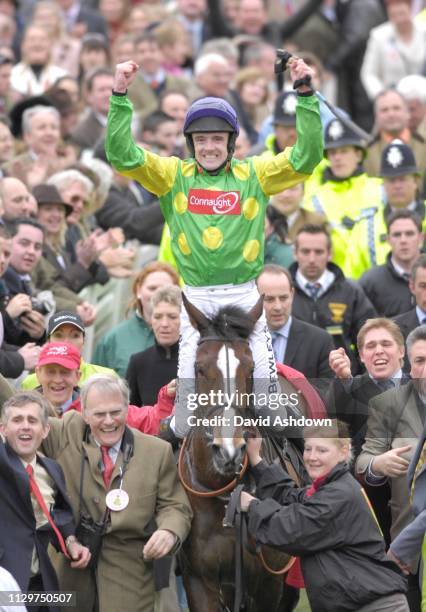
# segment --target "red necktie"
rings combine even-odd
[[[104,467],[103,475],[103,479],[106,487],[108,488],[111,480],[112,473],[114,469],[114,464],[109,454],[109,447],[101,446],[102,459]]]
[[[31,492],[34,496],[52,528],[56,535],[62,552],[67,558],[70,558],[66,548],[64,540],[59,530],[55,524],[52,518],[44,500],[41,492],[35,480],[33,467],[31,465],[27,465],[26,470],[29,476],[29,481]]]

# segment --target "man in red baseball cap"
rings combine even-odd
[[[37,389],[50,401],[54,408],[57,416],[62,416],[64,412],[72,408],[75,402],[79,403],[79,395],[78,386],[80,378],[80,366],[81,358],[80,353],[76,347],[69,343],[63,342],[49,342],[42,349],[35,370],[41,388]]]
[[[49,342],[43,346],[35,369],[35,373],[40,385],[37,389],[52,405],[55,412],[52,416],[62,417],[66,411],[72,410],[81,411],[80,394],[79,384],[81,375],[80,368],[81,358],[79,350],[73,345],[67,342]],[[169,416],[173,408],[175,392],[175,381],[171,381],[159,391],[157,403],[153,406],[138,407],[133,405],[128,405],[127,418],[127,424],[145,433],[155,435],[159,434],[160,421]],[[98,378],[103,376],[106,382],[116,379],[115,375],[97,375]]]

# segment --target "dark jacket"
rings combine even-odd
[[[31,273],[32,285],[32,290],[30,291],[10,265],[2,278],[7,285],[10,295],[13,296],[19,293],[36,294],[40,291],[49,290],[53,293],[56,303],[57,310],[75,310],[77,305],[81,304],[83,301],[77,294],[65,286],[56,269],[45,259],[42,256]]]
[[[410,332],[421,324],[417,316],[416,308],[412,308],[412,309],[394,318],[394,320],[398,325],[404,337],[405,341]],[[407,352],[405,353],[404,360],[404,366],[403,368],[405,372],[409,373],[411,368]]]
[[[421,324],[419,320],[417,314],[415,306],[414,308],[395,317],[394,320],[398,325],[403,335],[405,340],[406,340],[410,332]]]
[[[408,281],[397,273],[391,261],[391,253],[389,253],[385,264],[378,266],[372,268],[363,274],[359,281],[359,283],[376,310],[379,316],[394,317],[409,310],[414,305],[414,298],[409,289]]]
[[[6,378],[11,378],[13,379],[18,378],[25,368],[25,364],[24,359],[18,351],[20,347],[9,344],[3,342],[0,349],[0,374]]]
[[[20,459],[8,444],[0,443],[0,514],[2,525],[0,533],[1,564],[14,576],[22,591],[27,591],[31,573],[30,569],[34,545],[37,551],[45,591],[58,590],[58,584],[55,572],[47,553],[47,548],[50,541],[56,546],[56,538],[49,524],[36,530],[36,521],[30,496],[29,478]],[[37,460],[53,479],[57,489],[54,507],[51,514],[64,539],[75,533],[72,511],[66,492],[64,476],[61,467],[54,461],[38,455]],[[47,608],[51,611],[59,609],[54,606]]]
[[[148,204],[143,203],[142,205],[138,202],[135,195],[130,188],[120,189],[114,184],[110,190],[106,200],[103,205],[95,214],[96,219],[100,227],[105,230],[114,227],[121,227],[127,240],[136,239],[144,243],[153,244],[160,244],[164,221],[158,200]]]
[[[260,544],[271,545],[293,555],[300,556],[304,578],[312,612],[353,612],[383,596],[406,591],[405,580],[396,565],[386,557],[383,539],[360,484],[354,479],[346,465],[340,463],[330,472],[325,481],[309,499],[305,489],[297,488],[285,472],[277,464],[269,465],[262,463],[254,469],[257,483],[256,495],[264,501],[255,501],[250,504],[248,515],[250,532]]]
[[[71,143],[76,145],[82,149],[93,149],[99,140],[104,136],[105,128],[100,122],[93,110],[90,110],[84,118],[77,125],[72,132],[70,138]]]
[[[357,333],[366,320],[376,316],[375,309],[360,287],[353,281],[345,278],[340,268],[334,264],[330,263],[326,267],[336,275],[334,281],[324,294],[315,301],[302,290],[296,281],[296,273],[299,265],[295,263],[290,266],[289,270],[294,280],[295,290],[292,312],[297,318],[322,328],[329,332],[333,337],[335,348],[343,347],[350,357],[356,370],[358,367],[352,346],[356,344]]]
[[[330,335],[322,329],[299,320],[293,317],[289,333],[284,360],[280,359],[283,363],[303,373],[308,378],[310,383],[321,390],[325,387],[329,385],[329,380],[333,378],[333,373],[330,368],[328,360],[330,351],[334,349],[333,341]]]
[[[53,249],[48,244],[44,244],[43,249],[43,257],[57,270],[58,274],[65,286],[74,292],[78,293],[87,286],[98,283],[102,285],[107,283],[110,277],[106,267],[99,261],[94,261],[87,269],[78,262],[72,263],[71,259],[65,249],[60,250],[65,264],[65,269],[61,266]]]
[[[24,361],[19,353],[14,353],[18,348],[23,346],[29,342],[35,342],[36,340],[20,327],[19,317],[13,320],[4,309],[11,298],[20,293],[32,296],[35,296],[36,292],[31,281],[23,281],[16,271],[10,265],[2,277],[1,288],[1,306],[4,329],[4,338],[5,342],[2,347],[8,354],[3,354],[1,361],[2,365],[1,373],[7,377],[14,378],[18,377],[24,368]],[[43,337],[39,341],[40,344],[44,339]],[[22,369],[18,371],[21,365]]]
[[[177,376],[178,354],[178,343],[166,348],[157,344],[141,352],[133,354],[130,359],[126,376],[130,390],[130,403],[139,406],[147,405],[152,406],[156,403],[158,394],[161,388]]]
[[[293,16],[277,23],[270,21],[265,24],[258,36],[265,41],[277,47],[281,47],[284,40],[293,35],[304,22],[320,5],[322,0],[308,0]],[[222,37],[233,37],[239,34],[243,35],[246,33],[231,26],[229,20],[225,18],[220,7],[220,3],[215,0],[208,0],[209,16],[209,22],[211,30],[211,35],[213,38]]]

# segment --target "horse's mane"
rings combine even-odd
[[[209,327],[209,333],[213,333],[220,338],[225,340],[248,339],[253,331],[256,322],[252,320],[248,313],[238,306],[228,305],[219,309],[216,315],[211,319],[211,323]]]

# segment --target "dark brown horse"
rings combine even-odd
[[[253,431],[252,421],[254,414],[251,410],[249,396],[252,392],[254,363],[248,340],[262,311],[262,299],[248,314],[235,307],[223,307],[211,321],[184,298],[185,305],[192,324],[200,333],[195,366],[196,395],[200,398],[203,394],[211,399],[206,406],[198,405],[190,420],[192,426],[181,451],[179,466],[181,479],[188,493],[194,514],[191,532],[182,549],[181,558],[185,586],[191,612],[215,612],[228,609],[233,611],[235,571],[234,532],[222,525],[229,495],[240,477],[247,479],[245,452],[245,437],[249,430]],[[278,610],[283,584],[282,570],[292,562],[289,556],[270,550],[263,550],[264,559],[277,574],[266,570],[252,545],[244,551],[244,565],[245,585],[248,597],[248,612],[274,612]],[[239,401],[231,403],[220,398],[220,391],[230,397],[238,392]],[[290,468],[289,473],[295,474],[295,469]]]

